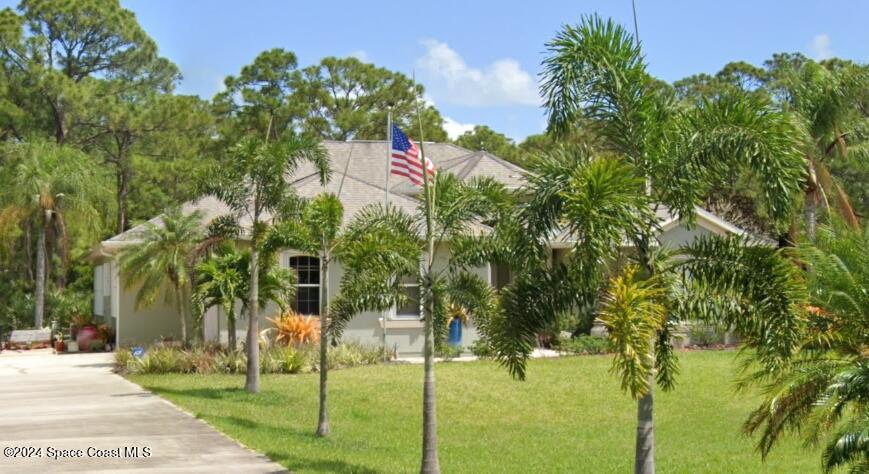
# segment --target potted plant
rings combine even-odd
[[[93,325],[93,321],[92,316],[87,315],[82,312],[77,312],[71,316],[70,321],[70,332],[71,340],[77,340],[78,333],[80,329],[84,327],[89,325]]]
[[[65,342],[64,344],[63,334],[59,334],[56,339],[54,347],[56,353],[63,353],[65,350]]]
[[[115,343],[115,332],[114,328],[106,324],[102,324],[97,328],[101,339],[105,344],[105,348],[107,351],[111,351]]]
[[[73,317],[73,324],[78,328],[75,339],[78,343],[80,350],[85,351],[89,350],[89,345],[91,341],[100,338],[97,329],[91,316],[85,316],[84,313],[79,313]]]

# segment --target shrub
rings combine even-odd
[[[185,373],[190,372],[188,364],[192,370],[192,361],[188,362],[188,354],[170,347],[162,347],[158,346],[152,348],[147,351],[142,358],[135,360],[130,370],[135,373],[152,374],[172,373],[174,372]]]
[[[88,346],[88,350],[92,352],[101,352],[105,350],[106,344],[104,340],[98,339],[93,340],[89,341]]]
[[[285,312],[277,317],[269,319],[274,325],[276,332],[275,342],[287,345],[300,345],[309,343],[313,343],[319,340],[319,319],[309,316],[301,316],[291,310]]]
[[[457,346],[446,344],[442,344],[436,347],[435,355],[442,358],[446,359],[450,359],[460,357],[463,351],[461,346]]]
[[[481,338],[474,341],[470,348],[470,352],[475,356],[482,359],[494,358],[495,354],[494,348],[484,339]]]
[[[241,374],[246,373],[247,358],[245,353],[242,351],[237,351],[233,352],[220,352],[215,355],[214,360],[214,370],[219,373],[236,374]]]
[[[704,324],[695,323],[690,326],[689,332],[690,344],[701,347],[707,347],[724,343],[724,330],[718,327]]]
[[[277,346],[268,349],[262,354],[261,369],[263,373],[282,373],[293,374],[301,372],[305,368],[307,356],[306,351],[302,351],[290,346]]]
[[[596,337],[587,335],[581,335],[574,338],[561,341],[560,349],[566,352],[583,355],[603,354],[612,352],[612,347],[609,339]]]
[[[131,369],[130,368],[131,364],[135,362],[135,358],[134,357],[129,349],[119,349],[115,352],[114,359],[114,364],[117,371],[125,372]]]
[[[379,363],[383,360],[383,352],[382,347],[368,346],[355,342],[344,342],[329,350],[327,365],[330,370],[335,369],[353,367],[363,365],[371,365]],[[319,367],[319,351],[315,350],[309,350],[307,359],[310,365],[312,371],[316,371]]]

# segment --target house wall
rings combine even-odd
[[[127,288],[121,276],[121,282],[118,301],[119,316],[118,331],[118,343],[123,346],[146,345],[168,338],[175,340],[181,340],[181,328],[179,315],[174,306],[165,301],[165,291],[161,291],[153,305],[135,309],[136,295],[141,285],[134,285]],[[188,334],[192,334],[192,327],[188,322]]]
[[[117,328],[117,315],[113,308],[113,302],[112,297],[115,286],[114,276],[117,271],[117,266],[112,260],[107,260],[95,266],[94,270],[93,295],[93,313],[97,322],[107,324],[112,327]]]
[[[393,311],[386,311],[387,327],[386,345],[390,350],[394,350],[401,356],[410,356],[422,354],[424,344],[423,325],[420,320],[396,317]],[[366,312],[358,315],[349,322],[342,336],[343,341],[351,341],[370,346],[381,346],[383,339],[382,319],[384,314],[377,312]],[[226,343],[228,339],[226,316],[223,311],[213,308],[205,315],[206,338],[210,341]],[[335,298],[339,294],[343,268],[339,261],[333,261],[330,265],[329,284],[330,300]],[[260,330],[272,327],[272,323],[268,319],[276,316],[280,310],[274,303],[270,303],[265,310],[260,311]],[[449,262],[449,247],[444,245],[438,247],[436,253],[435,270],[444,270]],[[468,348],[479,337],[475,326],[471,323],[463,328],[462,346]],[[243,315],[239,315],[240,307],[236,305],[237,321],[237,341],[244,341],[247,327],[247,318]],[[489,267],[484,265],[471,271],[485,280],[489,282]],[[280,257],[281,266],[288,267],[289,257],[302,254],[292,251],[286,251]]]
[[[699,222],[694,227],[690,229],[683,223],[681,223],[671,229],[664,231],[659,237],[660,242],[672,249],[676,249],[684,245],[692,242],[697,238],[701,236],[708,236],[717,234],[708,229],[700,226]]]

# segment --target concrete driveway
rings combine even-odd
[[[111,372],[112,353],[55,355],[49,350],[0,352],[0,450],[0,472],[163,472],[170,473],[219,472],[240,472],[249,473],[286,472],[281,466],[247,449],[153,394]]]

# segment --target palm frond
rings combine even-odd
[[[612,369],[621,378],[621,387],[635,399],[639,399],[650,390],[649,380],[656,364],[653,354],[653,350],[659,331],[664,328],[665,306],[662,302],[664,293],[654,277],[644,280],[637,279],[639,267],[631,265],[626,268],[623,274],[612,279],[603,300],[599,318],[607,328],[616,352]]]

